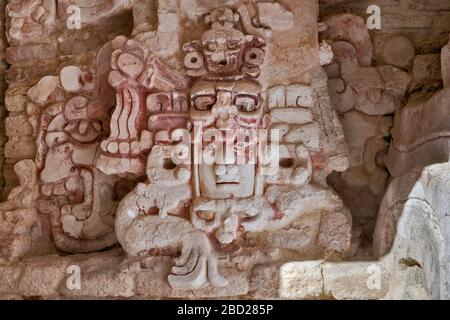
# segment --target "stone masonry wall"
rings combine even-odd
[[[4,157],[4,147],[5,139],[4,124],[4,120],[6,113],[4,98],[5,98],[4,94],[6,89],[5,76],[5,72],[7,68],[7,64],[5,60],[5,55],[4,55],[7,45],[5,34],[5,10],[6,0],[2,0],[0,3],[0,196],[2,193],[5,182],[3,177]]]
[[[320,4],[320,15],[323,22],[337,15],[348,14],[355,17],[360,16],[362,26],[369,15],[366,11],[370,5],[378,5],[381,10],[381,30],[367,30],[370,37],[371,64],[362,67],[375,67],[383,78],[383,74],[396,81],[383,86],[386,92],[401,82],[402,89],[395,104],[388,103],[382,98],[375,104],[376,108],[371,109],[367,99],[363,98],[361,106],[353,109],[345,108],[346,103],[350,98],[348,94],[339,93],[341,82],[332,80],[329,84],[331,92],[338,92],[334,97],[335,106],[339,112],[351,153],[351,166],[348,171],[331,176],[329,181],[342,197],[362,229],[363,243],[370,244],[380,204],[391,179],[398,174],[401,163],[394,165],[387,158],[388,150],[393,138],[392,130],[397,114],[407,105],[430,98],[436,91],[442,89],[441,61],[440,57],[441,49],[448,43],[450,28],[450,2],[444,0],[426,1],[403,0],[355,1],[332,1],[322,0]],[[328,68],[329,78],[333,79],[335,70]],[[338,39],[342,34],[331,40],[349,40],[347,39]],[[373,79],[373,75],[368,74],[367,80]],[[377,169],[373,169],[373,159]],[[395,70],[395,76],[391,71]],[[338,108],[341,104],[344,108]],[[366,164],[370,160],[371,165]]]

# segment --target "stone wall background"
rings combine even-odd
[[[443,87],[440,63],[440,50],[447,43],[450,30],[450,3],[445,0],[422,1],[412,0],[343,1],[335,0],[319,0],[321,18],[340,13],[351,13],[366,18],[366,8],[373,4],[379,5],[382,12],[382,30],[369,30],[373,46],[373,66],[393,65],[410,74],[413,80],[402,103],[402,107],[410,100],[422,97]],[[6,52],[5,23],[1,23],[0,29],[0,190],[3,200],[18,181],[13,169],[14,164],[21,160],[34,158],[35,154],[34,138],[29,120],[31,115],[26,95],[27,90],[44,74],[53,68],[62,55],[66,61],[74,60],[75,55],[84,50],[95,50],[103,41],[89,36],[95,33],[95,29],[83,30],[76,36],[86,39],[80,47],[68,47],[52,38],[55,56],[42,66],[33,66],[32,62],[24,60],[8,61],[8,53]],[[335,174],[329,181],[341,195],[361,226],[364,240],[369,246],[378,211],[387,183],[382,179],[378,182],[382,191],[374,193],[366,179],[361,179],[358,168],[353,167],[344,174]],[[393,113],[374,116],[352,111],[352,113],[341,113],[341,118],[349,143],[352,144],[352,131],[357,130],[363,131],[374,126],[381,128],[376,134],[385,136],[387,142],[391,141],[390,131],[393,124]],[[16,79],[22,77],[21,85],[6,90],[6,79]],[[0,5],[0,19],[5,22],[5,10],[6,0],[1,0]],[[405,42],[395,42],[398,37],[409,42],[405,45],[410,49],[405,51],[397,46],[404,46]],[[23,99],[17,99],[16,92],[23,92]],[[372,138],[369,132],[366,141]],[[7,61],[12,65],[9,71]],[[9,177],[5,182],[3,176]],[[127,22],[123,22],[125,30]],[[26,50],[34,50],[31,46]],[[8,99],[15,95],[14,100]],[[18,42],[15,47],[21,47]]]
[[[4,95],[6,88],[5,76],[5,72],[7,68],[7,64],[5,60],[5,55],[4,55],[7,45],[5,34],[5,12],[6,0],[1,0],[0,3],[0,195],[2,194],[3,188],[5,183],[3,174],[4,160],[4,144],[6,139],[4,129],[4,119],[6,115],[6,111],[4,99]]]
[[[400,35],[405,36],[412,40],[417,51],[417,54],[439,54],[441,49],[448,41],[448,35],[450,31],[450,2],[445,0],[360,0],[346,1],[320,0],[320,15],[324,16],[338,12],[343,12],[354,13],[363,17],[367,17],[366,11],[369,6],[376,4],[381,8],[382,14],[382,28],[378,31],[371,31],[371,34],[375,39],[390,35]]]
[[[330,177],[329,182],[343,198],[345,203],[351,210],[361,228],[363,243],[368,246],[372,243],[372,236],[379,210],[379,205],[392,178],[398,172],[389,172],[386,158],[389,147],[392,143],[392,128],[397,115],[407,105],[416,101],[426,100],[443,87],[442,82],[440,53],[442,48],[448,43],[450,30],[450,2],[445,0],[420,1],[414,0],[342,1],[336,0],[321,0],[320,5],[320,14],[321,20],[333,15],[347,13],[359,16],[366,20],[369,15],[365,12],[369,6],[376,4],[381,8],[381,30],[368,30],[374,51],[371,67],[393,66],[407,73],[411,78],[406,92],[399,107],[395,110],[387,110],[376,115],[371,114],[362,110],[354,110],[339,112],[346,136],[347,141],[350,145],[352,156],[366,158],[373,148],[369,147],[375,136],[382,136],[386,143],[382,153],[378,154],[376,158],[377,165],[389,175],[386,180],[381,177],[376,179],[374,175],[363,171],[359,163],[353,163],[347,172]],[[377,180],[375,188],[379,192],[374,192],[374,179]]]
[[[34,159],[36,155],[36,139],[38,131],[38,120],[43,106],[29,99],[28,92],[44,76],[56,76],[61,68],[72,63],[85,60],[96,54],[101,46],[119,34],[130,34],[133,22],[131,10],[123,10],[111,19],[98,21],[97,25],[93,24],[81,30],[68,30],[67,26],[61,23],[53,27],[61,32],[49,32],[37,33],[34,38],[21,37],[15,38],[8,34],[10,19],[5,16],[5,7],[8,0],[2,0],[1,8],[2,22],[0,28],[5,47],[2,51],[5,70],[1,74],[3,81],[10,84],[7,88],[5,83],[0,91],[4,94],[5,111],[0,126],[0,142],[2,158],[4,165],[0,168],[6,179],[1,191],[1,199],[5,200],[12,189],[19,184],[18,178],[14,171],[14,165],[18,162],[25,159]],[[44,92],[50,90],[42,83]],[[8,49],[6,40],[10,42]]]

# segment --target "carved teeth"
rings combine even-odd
[[[130,144],[126,142],[120,142],[119,145],[119,150],[121,154],[128,154],[130,150]]]
[[[141,151],[140,144],[138,141],[132,141],[130,145],[130,150],[129,150],[131,154],[137,155]]]
[[[116,142],[110,142],[107,147],[108,152],[109,152],[113,154],[117,153],[119,149],[119,144]]]

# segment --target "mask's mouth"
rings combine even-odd
[[[224,182],[220,183],[216,183],[216,185],[238,185],[241,183],[237,182]]]
[[[216,184],[219,185],[236,185],[240,184],[241,176],[239,168],[237,165],[216,165],[215,172],[216,180]]]

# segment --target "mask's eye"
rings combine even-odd
[[[207,45],[207,49],[210,51],[215,51],[218,47],[218,46],[217,42],[213,41],[210,41]]]
[[[214,105],[216,101],[216,97],[212,95],[203,95],[195,97],[194,102],[195,107],[200,110],[204,111],[208,110]]]
[[[228,42],[227,40],[227,45],[228,49],[237,49],[239,46],[239,42],[235,40],[229,40]]]
[[[252,112],[258,109],[258,101],[253,97],[245,95],[240,95],[235,98],[235,104],[241,112]]]
[[[281,158],[279,162],[279,166],[286,169],[291,168],[294,166],[294,159],[292,158]]]

